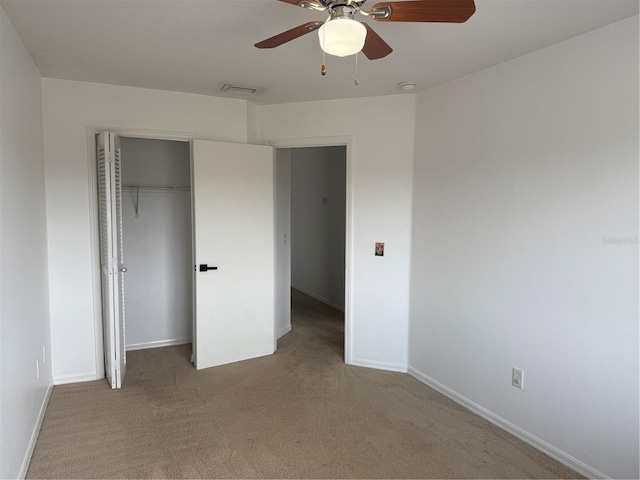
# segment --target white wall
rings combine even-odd
[[[124,263],[128,269],[125,278],[125,312],[127,349],[149,348],[190,342],[192,338],[193,292],[192,286],[193,268],[192,247],[191,190],[123,190],[123,223]],[[121,137],[122,185],[150,185],[190,187],[190,154],[189,143],[184,142]],[[138,218],[135,209],[136,198],[138,203]]]
[[[346,149],[343,145],[332,147],[296,148],[291,150],[291,280],[293,287],[339,309],[344,310],[345,239],[346,185]]]
[[[189,187],[191,182],[190,163],[190,147],[188,142],[145,138],[126,137],[121,136],[121,153],[124,157],[122,161],[122,180],[124,185],[130,184],[183,186]]]
[[[262,140],[318,138],[321,145],[323,137],[352,136],[352,159],[347,176],[351,189],[353,263],[351,269],[353,279],[351,288],[352,330],[352,364],[404,371],[407,363],[408,307],[411,208],[411,185],[414,145],[415,95],[397,96],[263,106],[258,107],[258,137]],[[379,241],[387,242],[385,257],[374,257],[374,245]]]
[[[247,110],[247,143],[252,144],[258,144],[258,134],[257,132],[258,128],[257,105],[253,104],[249,102],[246,102]]]
[[[4,12],[0,8],[0,102],[2,106],[0,117],[0,272],[0,430],[0,478],[24,477],[52,384],[50,349],[47,248],[42,113],[41,80],[39,73]],[[36,376],[36,361],[40,362],[40,378]],[[43,348],[47,351],[43,359]]]
[[[638,16],[430,90],[418,96],[411,283],[410,372],[523,436],[588,475],[638,479],[639,372],[638,301]],[[524,369],[524,391],[511,386],[512,366]]]
[[[275,310],[277,339],[291,330],[291,250],[290,246],[291,234],[291,220],[290,216],[291,202],[291,182],[290,178],[291,170],[291,149],[282,148],[276,149],[275,156],[276,169],[275,174],[275,235],[276,277],[275,281],[276,287]]]
[[[52,344],[54,363],[54,377],[56,382],[87,380],[100,376],[101,359],[96,357],[95,328],[99,321],[99,311],[93,307],[100,304],[93,287],[91,242],[92,236],[89,167],[87,126],[190,134],[200,138],[243,143],[247,142],[247,108],[244,100],[233,100],[171,92],[43,78],[44,135],[48,217]]]

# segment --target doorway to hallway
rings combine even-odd
[[[342,335],[344,339],[344,324],[346,301],[346,290],[347,200],[347,148],[343,145],[278,149],[276,155],[276,229],[278,233],[277,244],[277,283],[279,287],[277,316],[280,320],[279,338],[292,328],[290,309],[292,301],[296,299],[296,292],[312,298],[330,307],[342,318]],[[346,353],[344,346],[340,353]],[[294,288],[293,292],[289,293],[289,288]]]

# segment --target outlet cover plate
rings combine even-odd
[[[514,367],[512,371],[512,385],[517,388],[522,389],[523,389],[523,378],[524,374],[523,370]]]

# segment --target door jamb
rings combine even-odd
[[[294,138],[266,139],[264,143],[277,149],[336,146],[346,146],[346,204],[345,247],[345,341],[344,350],[345,364],[352,365],[353,337],[352,293],[353,249],[353,177],[352,173],[353,163],[353,136],[329,136],[327,137],[310,137]]]
[[[87,126],[86,130],[87,141],[88,176],[90,241],[91,255],[91,267],[92,297],[94,325],[95,351],[96,381],[105,377],[104,364],[104,349],[102,327],[102,302],[100,270],[99,230],[96,153],[96,135],[104,131],[112,132],[122,137],[129,137],[190,142],[196,138],[196,134],[179,132],[169,132],[123,128]]]

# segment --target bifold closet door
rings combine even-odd
[[[99,204],[101,280],[104,352],[106,376],[112,388],[121,388],[126,372],[126,365],[124,315],[124,274],[126,270],[123,261],[122,210],[121,187],[120,140],[117,135],[109,132],[102,132],[97,139],[98,184]]]
[[[192,174],[195,272],[194,277],[195,300],[194,363],[200,369],[271,354],[275,351],[274,300],[275,249],[274,238],[274,160],[273,147],[194,140],[192,144]]]

